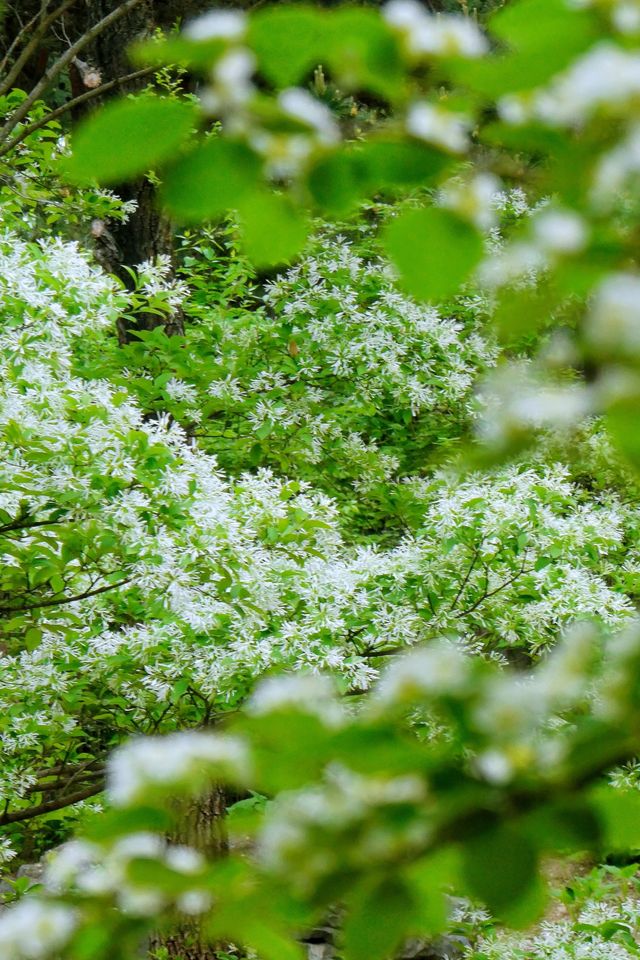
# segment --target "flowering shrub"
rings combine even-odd
[[[408,937],[445,930],[451,889],[480,902],[500,921],[526,925],[545,909],[539,866],[544,856],[579,849],[625,856],[639,847],[634,762],[638,750],[637,489],[614,462],[612,488],[584,467],[549,466],[550,453],[581,424],[596,460],[610,442],[637,463],[636,113],[638,16],[631,4],[565,6],[564,0],[523,0],[493,16],[487,35],[472,21],[432,15],[410,0],[392,0],[383,11],[294,8],[215,12],[137,54],[145,61],[186,65],[204,77],[200,106],[171,96],[118,101],[80,130],[65,169],[73,179],[112,182],[157,168],[168,209],[188,222],[236,211],[244,250],[261,269],[285,263],[303,248],[310,226],[303,209],[346,217],[364,195],[432,187],[388,217],[381,238],[405,292],[396,294],[383,264],[335,237],[250,296],[261,304],[252,328],[245,306],[215,319],[205,355],[177,363],[183,347],[152,331],[144,344],[173,356],[168,370],[126,371],[101,379],[99,353],[112,347],[105,329],[147,296],[171,311],[186,294],[151,263],[141,269],[139,289],[126,296],[71,248],[54,242],[36,249],[9,236],[2,247],[6,328],[0,341],[6,498],[3,521],[3,781],[5,826],[80,801],[101,791],[106,753],[128,733],[171,735],[126,743],[107,762],[107,811],[49,863],[42,891],[0,917],[0,941],[9,957],[108,957],[117,946],[132,955],[149,930],[184,914],[199,916],[205,938],[232,940],[267,960],[298,956],[296,941],[338,900],[345,909],[342,949],[347,960],[383,960]],[[175,802],[220,782],[267,797],[249,850],[217,863],[165,838],[175,827]],[[477,435],[500,461],[547,431],[535,457],[455,479],[447,467],[419,477],[417,464],[436,439],[457,441],[473,417],[472,380],[495,363],[478,400]],[[486,936],[483,954],[530,952],[625,955],[634,931],[600,926],[593,906],[577,926],[518,940]],[[361,142],[347,143],[328,105],[299,85],[319,61],[342,87],[384,101],[386,119]],[[345,541],[350,509],[306,485],[317,471],[331,493],[382,487],[402,518],[384,546]],[[504,236],[496,232],[494,167],[513,149],[534,161],[532,212]],[[228,716],[249,695],[249,704],[228,733],[183,730]],[[492,334],[473,322],[487,304],[506,349],[500,360]],[[420,648],[379,676],[379,663],[416,643]],[[474,138],[486,148],[477,174],[466,162]],[[504,671],[505,659],[527,664],[544,654],[532,673]],[[282,481],[263,467],[268,455],[292,478]],[[287,670],[252,692],[262,673]],[[221,474],[211,451],[218,452],[233,478]],[[347,697],[373,689],[357,709]],[[319,672],[335,673],[339,695]],[[605,426],[583,425],[597,412]]]
[[[624,590],[635,589],[615,572],[625,537],[635,537],[636,515],[613,496],[586,499],[562,471],[514,470],[456,486],[444,476],[405,484],[402,491],[416,531],[392,549],[348,548],[340,537],[335,506],[322,494],[310,492],[303,482],[279,482],[263,470],[230,482],[168,416],[147,417],[124,387],[74,374],[79,342],[101,336],[127,308],[127,296],[69,245],[54,242],[33,246],[7,235],[1,247],[6,330],[2,336],[2,441],[4,448],[2,515],[3,747],[2,792],[7,823],[29,816],[30,798],[51,788],[58,759],[81,766],[73,788],[48,803],[79,800],[100,788],[103,753],[118,735],[198,723],[237,705],[258,675],[279,665],[337,670],[352,689],[367,688],[377,672],[378,657],[453,629],[473,649],[499,650],[516,645],[532,653],[552,640],[560,625],[590,615],[614,627],[629,618],[632,608]]]

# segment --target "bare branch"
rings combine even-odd
[[[91,89],[69,101],[49,113],[45,116],[23,128],[18,134],[6,143],[5,147],[0,155],[4,155],[12,150],[34,132],[83,103],[108,92],[113,89],[132,81],[155,73],[156,67],[147,67],[105,83],[96,88]]]
[[[495,588],[489,591],[488,588],[488,575],[485,579],[485,589],[482,595],[472,605],[456,614],[456,618],[461,618],[476,610],[479,606],[487,600],[508,587],[518,580],[522,576],[532,572],[534,568],[531,567],[527,569],[526,564],[527,555],[525,554],[522,564],[518,570]]]
[[[90,588],[82,593],[68,597],[64,597],[57,599],[52,599],[26,605],[13,607],[0,607],[0,614],[13,613],[22,613],[31,610],[63,605],[96,596],[111,590],[116,589],[130,582],[132,578],[128,577],[113,584],[106,584],[99,588],[95,589]]]
[[[77,0],[65,0],[47,17],[43,19],[33,33],[31,38],[18,57],[7,75],[0,84],[0,95],[4,95],[11,90],[28,60],[36,50],[40,42],[48,30]],[[19,36],[29,29],[34,21],[30,21],[20,32]]]
[[[0,63],[0,74],[6,69],[13,52],[22,42],[26,35],[42,17],[43,11],[41,7],[40,12],[35,14],[26,24],[21,25],[20,29],[8,47]]]
[[[6,121],[0,132],[0,143],[5,143],[0,148],[0,157],[5,156],[11,148],[6,142],[8,137],[15,128],[28,114],[30,110],[55,79],[75,58],[81,51],[107,28],[141,4],[144,0],[126,0],[122,4],[91,27],[50,66],[26,98]]]
[[[68,795],[44,802],[35,806],[11,812],[5,811],[0,817],[0,826],[32,819],[47,813],[67,807],[96,795],[103,791],[105,785],[101,782]]]

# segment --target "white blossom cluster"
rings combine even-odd
[[[326,466],[325,476],[349,480],[362,490],[407,468],[399,462],[406,445],[407,421],[413,424],[421,444],[473,415],[472,386],[478,371],[494,363],[496,348],[490,337],[484,335],[465,309],[449,315],[411,300],[396,289],[387,265],[375,255],[366,260],[345,237],[326,235],[310,254],[267,286],[264,313],[229,316],[216,329],[220,344],[212,366],[220,371],[219,378],[201,386],[215,399],[210,429],[204,422],[198,426],[204,435],[216,432],[216,421],[225,414],[241,436],[248,430],[267,442],[276,467],[278,455],[285,470],[290,463]],[[228,465],[243,445],[221,438],[220,449],[229,444]]]
[[[479,955],[488,960],[520,960],[524,957],[534,957],[538,960],[632,960],[638,951],[624,940],[608,935],[606,924],[619,924],[619,929],[634,941],[637,937],[640,918],[637,901],[632,896],[621,901],[601,899],[588,902],[583,906],[575,923],[568,920],[546,920],[532,933],[501,932],[481,937],[476,947],[467,954],[470,959]]]
[[[38,960],[52,955],[67,944],[76,928],[76,913],[72,908],[33,897],[24,899],[0,916],[0,948],[2,955],[10,960]]]
[[[470,649],[532,648],[551,642],[560,626],[590,615],[615,626],[630,617],[631,606],[613,572],[624,536],[634,534],[635,513],[611,498],[584,497],[563,470],[517,469],[460,484],[443,476],[404,484],[400,490],[421,516],[418,533],[392,548],[348,547],[341,541],[335,504],[303,483],[281,482],[262,470],[230,482],[170,417],[148,418],[125,388],[74,374],[74,349],[112,324],[126,304],[123,295],[73,247],[54,243],[35,248],[6,236],[1,246],[3,308],[8,321],[1,336],[0,441],[2,456],[3,595],[6,642],[2,655],[0,743],[3,753],[2,794],[6,799],[27,794],[44,743],[60,748],[79,735],[76,704],[98,699],[111,729],[144,731],[165,709],[170,721],[198,722],[204,706],[224,711],[244,697],[257,677],[274,667],[338,672],[355,688],[367,687],[378,673],[377,654],[455,630]],[[384,390],[422,408],[465,400],[477,358],[491,357],[490,349],[451,320],[409,303],[380,283],[379,275],[341,245],[318,266],[308,262],[272,288],[269,302],[289,319],[311,366],[320,350],[345,380],[365,358],[375,371],[362,388],[376,402]],[[362,306],[356,292],[332,287],[332,279],[346,276],[362,282]],[[309,292],[288,302],[289,284],[303,273]],[[432,383],[411,394],[420,370],[427,368]],[[633,552],[626,559],[629,575],[637,563]],[[338,341],[346,342],[344,360],[338,354]]]
[[[400,34],[407,53],[415,59],[443,56],[457,56],[474,59],[480,57],[488,51],[488,41],[475,22],[470,17],[451,15],[434,15],[416,0],[391,0],[383,7],[383,16],[387,23]]]
[[[71,891],[83,897],[96,897],[112,899],[123,913],[135,916],[155,915],[173,905],[183,913],[196,914],[207,910],[211,905],[211,897],[201,879],[206,867],[206,861],[202,853],[186,845],[170,844],[160,835],[149,832],[129,833],[106,846],[86,840],[73,840],[58,848],[48,859],[43,880],[45,888],[50,895],[59,897]],[[154,881],[153,870],[154,863],[172,872],[176,879],[176,893],[172,895],[160,889]],[[131,874],[131,865],[140,860],[145,861],[150,869],[147,880],[136,880]],[[0,918],[0,936],[3,923]]]

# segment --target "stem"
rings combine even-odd
[[[41,815],[64,808],[96,795],[104,790],[104,784],[100,782],[68,796],[45,802],[32,807],[12,812],[6,812],[0,815],[0,826],[32,819]]]

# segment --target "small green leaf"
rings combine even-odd
[[[465,842],[463,850],[463,876],[470,894],[484,902],[496,917],[502,919],[513,919],[514,908],[518,907],[518,901],[527,901],[537,884],[537,853],[534,845],[523,833],[508,825],[496,825],[478,833]]]
[[[260,174],[261,166],[258,158],[246,145],[219,138],[212,138],[181,159],[165,173],[162,191],[163,199],[172,214],[183,221],[196,222],[219,217],[228,211],[236,208],[241,200],[255,187]]]
[[[608,851],[626,852],[640,850],[640,791],[631,789],[625,790],[608,786],[600,786],[591,791],[591,799],[602,828],[604,848]]]
[[[452,63],[448,69],[454,79],[465,84],[476,93],[482,93],[490,97],[496,97],[506,92],[527,90],[545,83],[564,68],[598,38],[598,27],[590,11],[573,9],[563,0],[522,0],[505,6],[490,21],[491,30],[507,45],[508,53],[496,57]]]
[[[407,935],[411,933],[414,914],[414,901],[405,884],[394,877],[381,882],[374,887],[358,888],[348,904],[348,912],[343,929],[344,952],[346,960],[383,960],[391,955]]]
[[[287,262],[302,250],[309,233],[309,225],[304,215],[296,209],[287,198],[281,195],[264,191],[250,194],[240,206],[240,219],[242,230],[242,243],[245,253],[256,266],[273,266]]]
[[[362,155],[366,166],[369,188],[375,190],[382,187],[397,186],[411,187],[423,186],[443,173],[452,164],[452,158],[441,152],[417,143],[398,140],[380,139],[367,142],[362,149]]]
[[[474,228],[448,211],[436,208],[423,208],[406,211],[390,222],[385,232],[384,241],[386,251],[400,272],[402,281],[407,290],[418,299],[429,300],[439,300],[455,294],[467,279],[482,256],[483,249],[481,237]]]
[[[640,432],[638,428],[638,414],[640,410],[640,397],[626,397],[614,404],[607,412],[605,421],[607,430],[615,445],[636,470],[640,469]]]
[[[39,646],[42,640],[43,635],[42,630],[35,627],[30,627],[25,634],[24,643],[27,650],[31,652]]]
[[[170,158],[187,138],[197,120],[197,111],[195,105],[186,101],[147,95],[135,98],[121,99],[107,105],[79,127],[73,138],[73,153],[62,162],[63,173],[72,181],[82,183],[96,181],[106,184],[114,184],[141,175]]]
[[[528,833],[540,849],[552,852],[573,852],[577,849],[593,850],[600,840],[601,826],[597,813],[586,800],[572,799],[559,800],[552,804],[541,806],[528,817],[526,825]]]
[[[322,61],[327,63],[338,85],[344,90],[369,90],[391,100],[402,91],[403,68],[397,42],[376,10],[346,6],[332,12],[329,30],[323,33]]]
[[[319,62],[322,35],[326,30],[325,18],[314,8],[300,5],[295,7],[273,7],[256,12],[251,18],[249,32],[249,43],[258,58],[259,70],[268,81],[280,87],[298,83],[302,77]]]
[[[323,157],[313,167],[309,174],[307,183],[314,201],[328,213],[340,216],[349,212],[362,198],[366,189],[365,185],[368,179],[366,167],[363,163],[361,151],[352,149],[351,151],[339,151]]]

